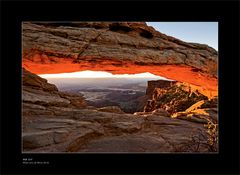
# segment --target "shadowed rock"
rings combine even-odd
[[[23,67],[32,72],[37,74],[54,73],[61,73],[88,70],[107,71],[116,74],[121,74],[125,73],[132,74],[148,72],[182,82],[186,82],[194,85],[203,87],[207,90],[215,94],[217,93],[217,75],[218,55],[217,51],[207,45],[194,43],[188,43],[162,33],[147,25],[143,22],[79,22],[57,23],[38,23],[24,22],[22,26],[23,30],[22,36],[23,60]]]
[[[99,108],[96,110],[104,112],[117,113],[121,114],[124,113],[121,109],[120,107],[116,106],[109,106],[105,107]]]

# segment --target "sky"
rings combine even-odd
[[[154,27],[154,28],[162,33],[166,34],[184,41],[187,42],[191,42],[203,44],[206,44],[218,51],[218,22],[147,22],[147,25]]]
[[[78,72],[69,73],[51,74],[41,74],[39,75],[40,77],[49,79],[54,78],[154,78],[167,79],[163,77],[154,75],[148,72],[136,74],[119,74],[113,75],[112,73],[101,71],[82,71]]]

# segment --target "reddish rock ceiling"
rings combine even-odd
[[[80,71],[88,70],[97,71],[105,71],[110,72],[113,74],[134,74],[147,72],[164,77],[182,82],[188,83],[199,88],[196,89],[200,89],[201,92],[208,96],[216,96],[218,93],[218,80],[215,76],[207,74],[198,70],[197,71],[193,68],[189,66],[183,65],[139,65],[129,62],[116,62],[108,60],[105,60],[96,64],[95,62],[81,62],[81,64],[77,63],[73,64],[69,59],[65,58],[61,58],[59,63],[47,63],[35,62],[24,59],[22,64],[24,68],[25,68],[31,72],[37,74],[49,74],[64,73]]]
[[[63,73],[87,70],[104,71],[110,72],[114,74],[133,74],[147,72],[182,82],[189,83],[193,87],[198,89],[209,96],[213,96],[218,94],[218,80],[217,75],[218,53],[212,48],[205,45],[194,43],[187,43],[159,32],[148,26],[144,23],[130,23],[126,22],[114,23],[106,22],[86,23],[59,23],[55,24],[49,23],[40,23],[36,24],[25,22],[23,25],[23,31],[22,35],[23,41],[23,45],[22,66],[33,73],[39,74]]]

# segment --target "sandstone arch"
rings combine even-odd
[[[36,74],[51,73],[58,73],[71,72],[85,70],[96,70],[107,71],[116,74],[126,73],[131,74],[147,72],[162,76],[182,82],[189,83],[192,87],[197,88],[208,96],[214,96],[218,94],[218,77],[217,73],[218,57],[218,53],[212,48],[206,45],[191,43],[187,43],[159,32],[142,22],[121,22],[117,23],[107,22],[86,22],[58,23],[58,25],[53,25],[53,23],[36,23],[24,22],[22,26],[23,30],[22,37],[22,66],[28,70]],[[112,26],[118,29],[128,29],[126,30],[112,30]],[[152,37],[144,37],[143,33]]]

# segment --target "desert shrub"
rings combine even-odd
[[[218,150],[218,124],[213,122],[210,120],[208,120],[208,124],[205,125],[206,129],[207,127],[207,131],[208,137],[207,142],[209,150],[209,151],[213,152],[217,152]]]
[[[199,130],[198,134],[192,135],[191,140],[176,147],[175,148],[175,152],[203,152],[201,151],[208,152],[217,152],[218,150],[218,124],[214,123],[213,122],[209,120],[208,124],[207,124],[203,126],[207,129],[204,131],[199,129]]]

